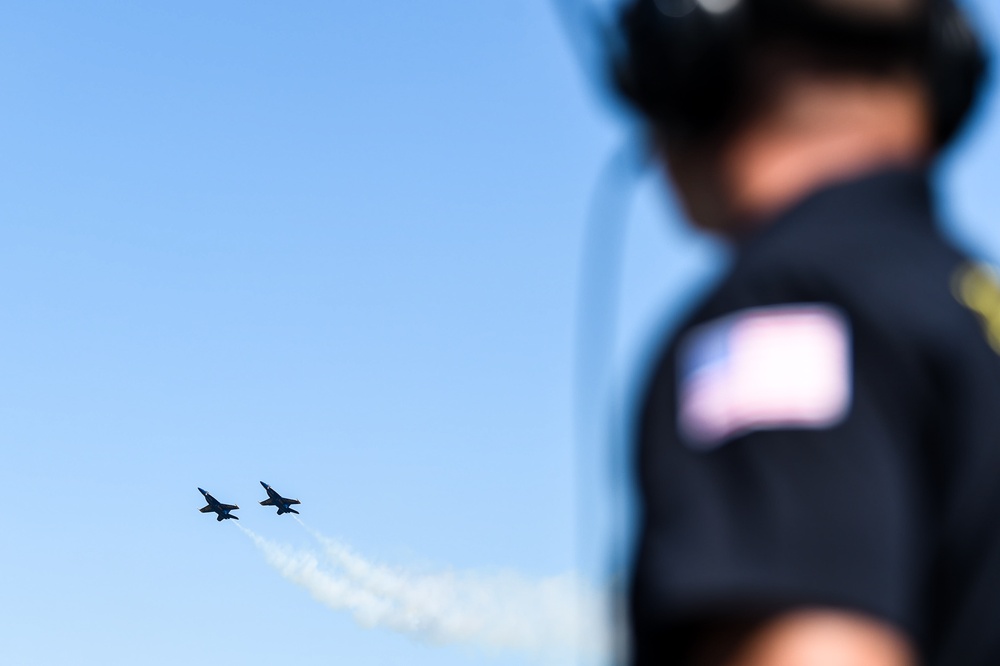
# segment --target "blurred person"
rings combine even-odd
[[[728,272],[667,343],[648,379],[637,430],[641,519],[630,593],[633,663],[639,666],[996,666],[1000,659],[1000,505],[1000,290],[990,270],[972,260],[941,237],[928,172],[961,126],[975,98],[986,63],[977,39],[961,10],[950,0],[632,0],[621,11],[623,48],[615,64],[619,91],[640,113],[691,223],[728,241],[735,253]]]

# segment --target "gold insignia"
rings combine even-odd
[[[1000,355],[1000,278],[995,268],[983,263],[967,263],[958,269],[952,279],[952,291],[956,299],[979,316],[988,342],[995,351]]]

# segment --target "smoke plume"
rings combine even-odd
[[[572,574],[534,580],[512,572],[491,573],[446,571],[430,572],[416,571],[374,563],[344,545],[310,530],[321,547],[321,553],[293,549],[267,540],[241,525],[236,525],[253,541],[268,563],[284,577],[306,589],[317,600],[335,610],[347,611],[365,627],[382,627],[431,643],[472,645],[492,650],[513,651],[560,663],[576,660],[586,663],[600,663],[609,653],[602,597]]]

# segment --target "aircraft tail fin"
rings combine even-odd
[[[217,517],[217,521],[222,522],[220,521],[224,520],[224,516],[221,514],[220,513]]]
[[[299,512],[297,510],[290,508],[286,510],[290,513],[297,514],[298,516]]]

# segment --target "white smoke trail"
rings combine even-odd
[[[298,551],[272,542],[238,525],[282,576],[308,590],[315,599],[336,610],[348,611],[365,627],[383,627],[433,643],[474,645],[494,650],[511,650],[561,664],[575,659],[587,664],[606,661],[609,650],[607,625],[601,595],[585,586],[574,574],[535,580],[510,572],[488,574],[476,572],[418,572],[374,563],[341,544],[310,530],[323,547],[324,559],[309,551]]]

